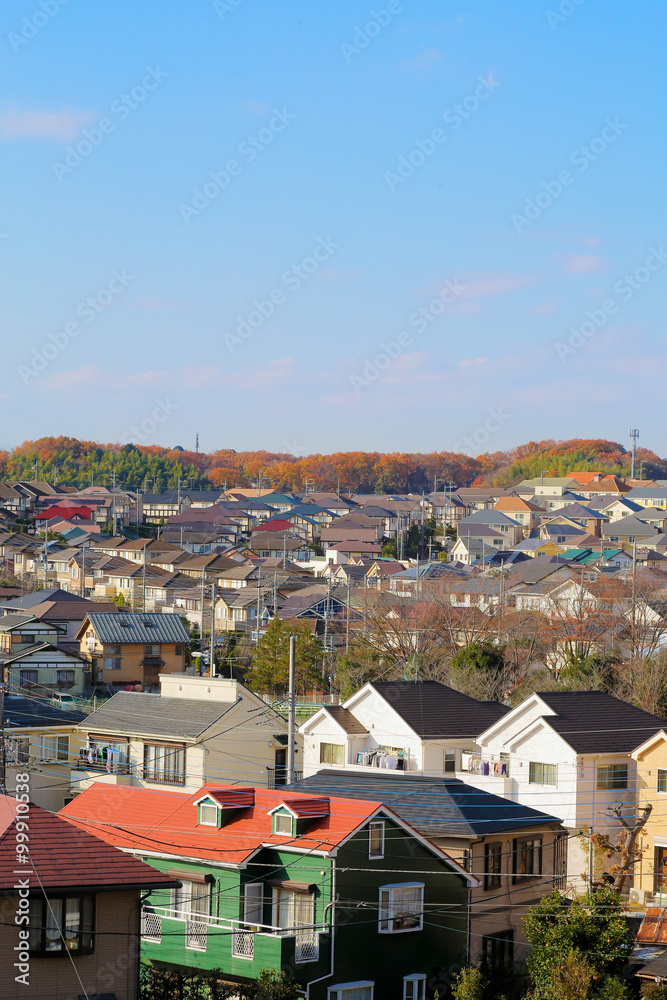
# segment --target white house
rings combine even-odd
[[[577,692],[561,691],[534,694],[479,735],[480,754],[457,756],[457,774],[471,784],[558,817],[571,832],[568,854],[568,878],[577,881],[588,867],[587,833],[591,830],[609,835],[613,843],[620,830],[619,822],[610,815],[609,808],[619,803],[626,805],[628,818],[634,815],[637,794],[636,762],[632,757],[632,751],[663,726],[661,719],[599,691]]]
[[[303,769],[305,778],[329,767],[365,772],[377,768],[401,774],[409,772],[434,775],[453,774],[455,769],[455,750],[463,744],[473,751],[478,748],[476,737],[509,710],[499,703],[479,701],[434,681],[368,682],[341,706],[325,706],[302,725],[299,731],[303,737]]]

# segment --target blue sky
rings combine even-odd
[[[336,450],[449,450],[472,438],[476,450],[497,450],[535,438],[604,437],[626,444],[629,426],[640,427],[640,445],[666,454],[667,433],[655,419],[664,381],[663,333],[666,266],[663,70],[667,12],[658,6],[594,0],[531,3],[321,0],[222,0],[185,4],[167,0],[108,5],[40,0],[2,6],[0,131],[3,378],[0,401],[2,447],[47,434],[192,447],[198,431],[202,450],[262,448],[303,454]]]

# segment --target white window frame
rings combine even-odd
[[[198,825],[216,827],[220,827],[220,807],[215,802],[209,801],[200,802],[198,807],[199,811],[198,820]],[[215,820],[212,822],[203,820],[202,809],[205,807],[215,810]]]
[[[374,981],[357,981],[352,982],[337,984],[328,988],[327,995],[327,1000],[345,1000],[345,992],[357,989],[361,989],[365,988],[370,990],[369,1000],[373,1000],[374,996]]]
[[[273,814],[272,831],[274,835],[294,838],[294,817],[291,813],[283,812],[277,812]],[[279,819],[284,819],[289,820],[291,825],[289,833],[277,829],[277,824]]]
[[[403,1000],[425,1000],[426,974],[412,974],[404,977],[403,982]],[[417,987],[416,992],[414,988],[408,996],[408,985],[412,984]]]
[[[424,889],[426,885],[422,882],[405,882],[379,886],[378,934],[397,934],[417,932],[423,930]],[[413,927],[399,928],[394,928],[396,906],[394,899],[396,891],[405,889],[421,889],[421,905],[418,915],[418,925]],[[383,893],[389,893],[388,903],[384,906],[382,899]],[[388,926],[383,929],[382,924],[386,921]]]
[[[378,860],[384,858],[385,836],[385,822],[382,820],[374,820],[368,823],[369,848],[368,853],[369,860]],[[380,828],[380,849],[378,853],[372,853],[372,847],[371,832],[373,828]]]

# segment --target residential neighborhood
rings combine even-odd
[[[153,990],[207,983],[252,999],[267,975],[314,1000],[432,1000],[451,996],[461,969],[520,969],[531,953],[530,915],[551,893],[571,903],[612,887],[624,918],[637,934],[633,971],[638,981],[659,957],[642,949],[650,919],[667,912],[667,841],[660,795],[667,795],[667,543],[661,545],[667,482],[646,487],[617,476],[574,473],[505,487],[394,494],[188,489],[141,495],[131,490],[60,492],[45,482],[6,483],[1,551],[0,640],[5,691],[2,713],[4,844],[15,834],[19,803],[27,803],[40,840],[55,836],[68,847],[71,876],[31,855],[56,903],[52,916],[31,901],[29,957],[67,952],[90,991],[112,988],[97,967],[110,961],[94,937],[113,921],[130,928],[132,976],[113,980],[113,996],[150,1000]],[[80,836],[104,846],[104,890],[88,881],[78,862]],[[39,957],[33,978],[43,996],[56,966]],[[76,527],[44,534],[55,505]]]

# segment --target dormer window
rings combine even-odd
[[[204,800],[199,804],[198,811],[198,824],[201,825],[216,827],[220,827],[220,808],[216,803],[210,800]]]
[[[273,834],[283,836],[294,837],[294,816],[290,813],[286,811],[278,811],[273,814]]]

